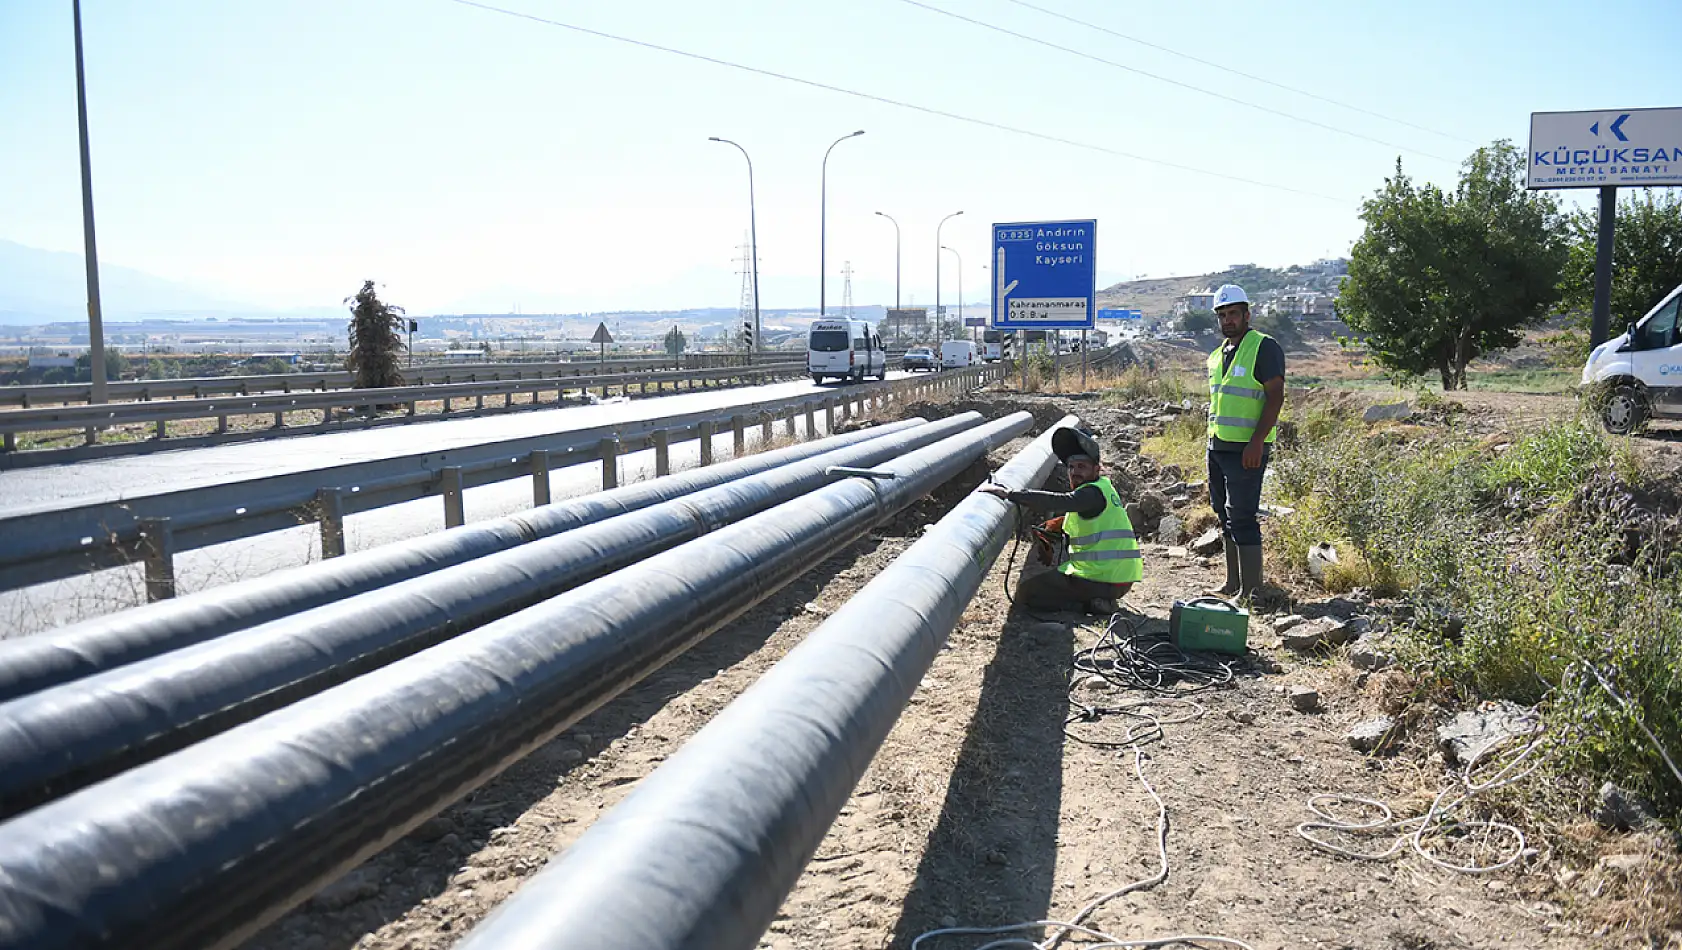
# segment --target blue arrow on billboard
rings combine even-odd
[[[1610,124],[1609,129],[1616,137],[1620,141],[1628,141],[1628,137],[1621,132],[1621,126],[1630,118],[1630,114],[1622,114]]]

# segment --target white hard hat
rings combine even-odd
[[[1227,284],[1220,287],[1214,296],[1212,309],[1218,310],[1224,306],[1241,303],[1248,305],[1250,301],[1245,292],[1241,287],[1235,284]]]

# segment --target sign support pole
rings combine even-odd
[[[1088,381],[1088,331],[1084,329],[1081,332],[1081,351],[1082,355],[1081,370],[1081,390],[1083,393],[1087,391]]]
[[[1027,394],[1028,344],[1026,331],[1016,330],[1018,361],[1021,379],[1019,392]]]
[[[1050,331],[1047,340],[1051,350],[1054,386],[1054,391],[1061,393],[1060,367],[1061,345],[1061,329]]]
[[[1609,335],[1610,299],[1613,260],[1617,186],[1604,186],[1599,189],[1599,207],[1596,260],[1594,279],[1594,294],[1589,345],[1591,349],[1606,341]]]

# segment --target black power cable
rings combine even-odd
[[[1095,644],[1074,654],[1067,695],[1072,710],[1065,722],[1065,735],[1081,743],[1102,748],[1133,747],[1162,739],[1164,724],[1187,721],[1202,714],[1202,708],[1188,699],[1191,695],[1234,686],[1237,669],[1249,666],[1243,658],[1224,659],[1209,653],[1181,650],[1166,633],[1143,633],[1138,619],[1117,612]],[[1111,689],[1141,691],[1163,699],[1134,699],[1110,706],[1082,699],[1078,692],[1089,688],[1094,676]],[[1069,728],[1077,724],[1098,722],[1105,717],[1118,715],[1136,720],[1120,739],[1083,735]],[[1153,708],[1172,704],[1192,707],[1193,713],[1186,718],[1166,719]]]

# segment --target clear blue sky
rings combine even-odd
[[[732,306],[740,290],[732,259],[747,227],[745,169],[739,153],[706,137],[734,137],[754,155],[764,306],[808,306],[817,302],[819,161],[832,139],[861,127],[868,134],[837,147],[829,167],[829,301],[840,303],[842,261],[853,262],[857,302],[892,301],[893,229],[872,211],[896,215],[904,231],[904,296],[932,304],[936,220],[961,208],[944,237],[965,259],[965,299],[983,299],[989,222],[1097,217],[1101,279],[1197,273],[1240,262],[1281,265],[1345,252],[1359,232],[1358,206],[1401,156],[1411,174],[1448,183],[1471,148],[1503,136],[1523,143],[1529,111],[1682,105],[1676,38],[1682,35],[1682,3],[1651,2],[1320,2],[1121,3],[1116,0],[1032,0],[1038,6],[1435,131],[1373,117],[1093,31],[1004,0],[918,1],[1217,93],[1392,144],[1377,144],[1032,44],[896,0],[621,0],[617,3],[499,0],[508,9],[1096,146],[1297,190],[1261,187],[941,118],[440,0],[87,0],[83,8],[101,258],[268,306],[334,305],[370,276],[414,311]],[[56,251],[81,249],[69,0],[0,0],[0,237]],[[944,295],[957,296],[956,273],[948,254]]]

